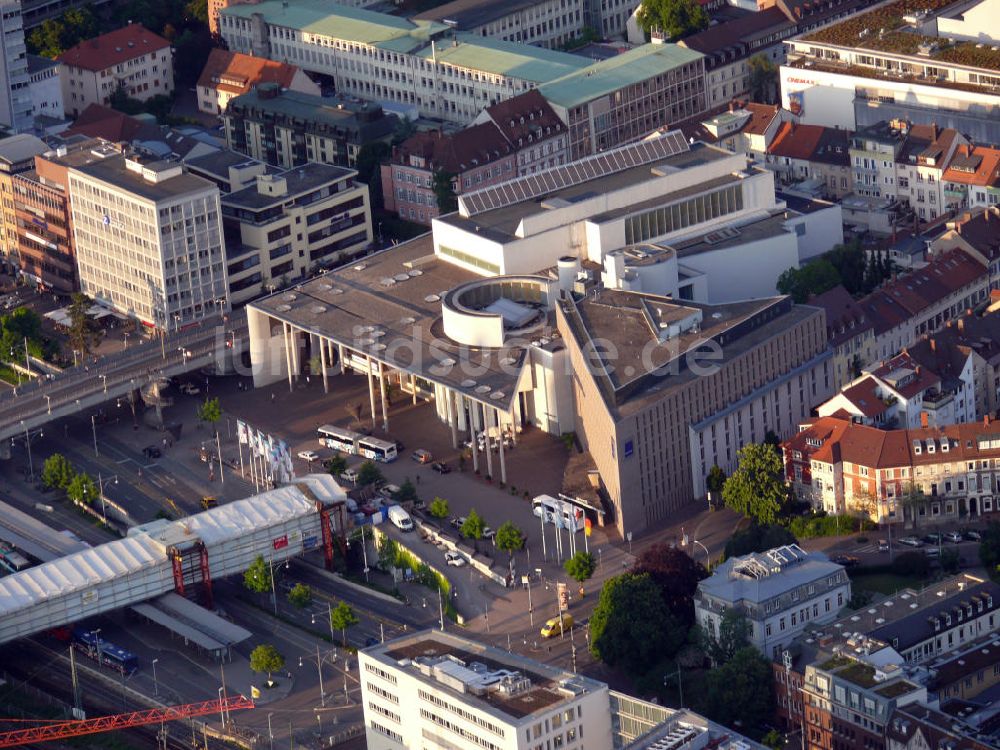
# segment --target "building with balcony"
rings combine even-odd
[[[361,147],[367,143],[390,140],[396,126],[397,116],[385,113],[379,104],[346,99],[332,99],[285,89],[275,83],[263,83],[247,93],[231,98],[223,115],[227,145],[231,149],[257,160],[287,169],[313,162],[347,167],[354,165]]]
[[[5,261],[13,267],[16,266],[18,242],[16,229],[17,225],[13,197],[13,176],[33,170],[35,165],[34,157],[49,150],[48,144],[35,136],[26,134],[21,134],[0,139],[0,213],[3,223],[0,235],[0,250]]]
[[[287,171],[269,171],[259,162],[251,181],[248,165],[240,165],[248,184],[221,197],[229,296],[233,304],[244,302],[278,286],[283,287],[309,273],[335,265],[365,252],[372,241],[372,225],[367,186],[355,182],[356,171],[330,165],[311,163]],[[226,157],[220,154],[193,160],[191,171],[209,170],[208,161]]]
[[[317,97],[321,95],[321,88],[296,66],[260,58],[256,58],[236,52],[215,48],[211,52],[196,86],[199,111],[214,115],[220,115],[225,112],[229,101],[233,98],[247,93],[260,84],[273,83],[281,88]]]
[[[945,206],[949,211],[961,211],[996,206],[1000,201],[1000,149],[964,143],[956,151],[948,163],[942,178],[942,189]]]
[[[796,545],[791,545],[729,559],[714,569],[711,576],[699,582],[694,600],[695,620],[713,637],[717,637],[724,612],[732,608],[743,614],[751,626],[750,643],[768,658],[778,659],[784,649],[804,631],[834,620],[851,596],[851,584],[844,567],[833,562],[822,552],[807,553]]]
[[[140,23],[130,23],[124,27],[95,38],[83,41],[58,56],[64,108],[68,115],[75,117],[91,104],[108,105],[113,95],[121,88],[128,97],[142,101],[158,95],[170,96],[174,90],[172,48],[167,40],[143,27]]]
[[[798,125],[793,122],[783,122],[767,150],[765,165],[776,173],[783,185],[795,185],[808,184],[809,188],[830,199],[836,199],[854,191],[851,177],[848,133],[841,130],[809,125]]]
[[[29,131],[33,128],[32,99],[30,89],[30,76],[25,43],[21,1],[5,0],[0,6],[0,124],[9,127],[11,131],[17,133]]]

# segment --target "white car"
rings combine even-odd
[[[179,386],[179,390],[186,395],[195,396],[200,394],[200,388],[189,382],[185,382]]]
[[[319,455],[314,451],[308,450],[304,450],[297,453],[298,458],[310,463],[319,459]]]
[[[449,551],[445,553],[446,563],[450,566],[461,567],[466,565],[466,560],[462,555],[455,551]]]
[[[953,543],[958,543],[962,542],[963,538],[961,533],[955,531],[944,533],[944,539]]]

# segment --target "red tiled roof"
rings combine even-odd
[[[930,387],[940,384],[941,379],[938,374],[922,366],[911,357],[906,351],[890,359],[872,371],[872,375],[884,382],[887,386],[904,398],[908,400],[918,395]],[[907,371],[912,372],[912,378],[905,383],[900,385],[895,384],[888,379],[892,375],[903,375]]]
[[[198,81],[198,86],[215,89],[239,95],[247,92],[256,85],[263,83],[275,83],[284,88],[290,87],[298,68],[288,64],[216,48],[212,50]]]
[[[856,303],[849,293],[841,284],[823,293],[811,297],[808,302],[809,305],[821,307],[826,311],[827,329],[827,335],[830,343],[835,346],[864,332],[873,328],[873,324],[866,316],[863,309]]]
[[[797,124],[792,122],[784,122],[780,126],[776,135],[768,150],[769,154],[777,156],[805,160],[811,160],[818,147],[826,129],[822,126]]]
[[[95,138],[101,138],[113,142],[131,142],[141,131],[150,130],[158,136],[160,131],[155,127],[118,111],[95,103],[88,106],[80,115],[69,129],[62,134],[66,136],[80,134]]]
[[[63,64],[95,71],[105,70],[127,61],[170,46],[168,41],[136,22],[122,28],[92,39],[83,41],[63,53],[56,59]]]
[[[741,107],[751,113],[751,118],[743,130],[744,133],[756,135],[763,135],[774,119],[780,115],[781,109],[779,105],[771,105],[752,102],[744,102]]]
[[[409,164],[409,154],[422,156],[430,170],[441,170],[458,174],[512,154],[514,150],[496,126],[491,121],[477,125],[473,125],[453,134],[446,135],[438,131],[420,132],[409,138],[395,150],[393,162],[398,163]]]
[[[866,377],[855,384],[843,390],[840,395],[847,399],[862,415],[868,418],[873,418],[883,413],[889,408],[884,402],[878,393],[879,383],[871,377]]]
[[[529,91],[502,101],[487,108],[486,111],[502,134],[514,148],[524,148],[532,142],[539,142],[563,132],[567,128],[544,97],[535,88]]]
[[[721,52],[727,48],[743,45],[747,48],[744,52],[749,53],[750,42],[754,41],[763,36],[769,36],[777,30],[792,33],[794,25],[780,8],[772,7],[751,14],[747,17],[721,23],[684,38],[677,44],[710,56],[714,53]]]
[[[943,175],[944,180],[953,183],[986,186],[993,186],[1000,183],[1000,149],[978,146],[960,145],[956,150]]]

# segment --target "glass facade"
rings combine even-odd
[[[625,223],[625,244],[637,244],[694,225],[742,210],[743,206],[743,197],[741,185],[737,184],[717,191],[646,211],[626,218]]]

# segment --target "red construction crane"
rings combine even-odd
[[[254,708],[253,700],[241,696],[228,697],[197,703],[131,712],[89,719],[60,722],[19,730],[0,732],[0,748],[5,748],[90,734],[179,720],[218,712]]]

